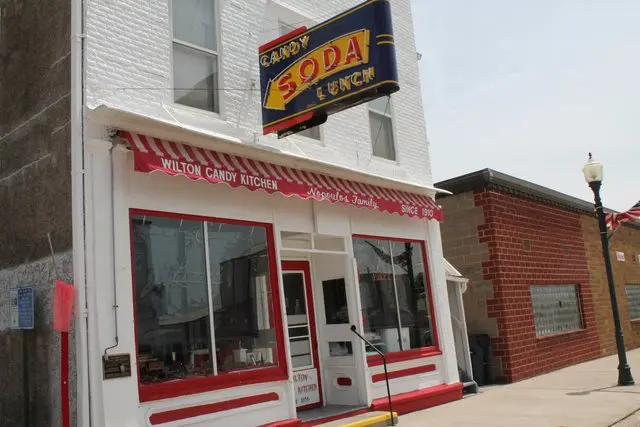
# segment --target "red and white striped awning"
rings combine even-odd
[[[232,187],[244,187],[252,191],[263,190],[270,194],[279,193],[285,196],[297,196],[303,199],[325,200],[350,206],[363,207],[374,210],[421,218],[443,220],[443,210],[428,196],[385,188],[338,178],[326,175],[254,160],[246,158],[133,133],[121,131],[120,135],[124,137],[134,152],[135,171],[147,173],[159,171],[169,175],[181,175],[193,180],[204,180],[214,183],[225,183]]]

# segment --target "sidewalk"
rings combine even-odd
[[[626,387],[617,387],[617,356],[611,356],[567,368],[514,384],[486,388],[477,395],[472,395],[461,400],[425,410],[400,416],[400,427],[451,427],[455,426],[484,427],[612,427],[640,427],[640,398],[640,348],[626,353],[637,385]]]

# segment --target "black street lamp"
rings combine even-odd
[[[614,322],[616,343],[619,363],[618,368],[618,385],[623,386],[634,385],[634,381],[631,372],[627,359],[616,294],[610,257],[608,233],[605,220],[605,215],[600,194],[600,190],[603,177],[603,166],[597,161],[593,159],[591,153],[589,153],[589,160],[582,170],[586,181],[594,193],[596,211],[599,224],[600,234],[607,277]]]

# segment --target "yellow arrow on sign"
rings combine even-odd
[[[320,46],[294,62],[269,82],[265,92],[264,108],[275,110],[284,110],[287,104],[294,100],[297,96],[319,81],[334,74],[369,62],[370,30],[362,29],[357,31],[343,35]]]

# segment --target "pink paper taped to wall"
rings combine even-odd
[[[56,280],[54,293],[53,310],[54,310],[53,317],[53,326],[54,330],[62,332],[68,332],[70,328],[74,298],[74,286],[60,280]]]

